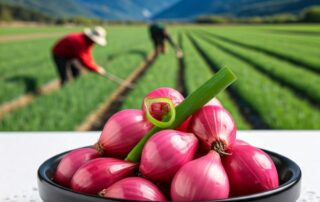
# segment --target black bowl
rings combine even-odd
[[[279,177],[280,186],[275,189],[251,195],[244,196],[240,197],[230,198],[222,200],[217,200],[217,202],[230,202],[239,201],[262,202],[293,202],[297,200],[300,194],[301,188],[301,171],[298,165],[291,160],[283,156],[276,153],[264,150],[267,154],[268,153],[276,165]],[[95,202],[118,201],[123,201],[116,199],[108,199],[93,195],[80,194],[69,189],[61,186],[55,183],[52,179],[57,166],[59,162],[62,158],[68,151],[57,155],[51,158],[46,161],[39,167],[38,172],[38,184],[39,192],[40,196],[44,202]]]

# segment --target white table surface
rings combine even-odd
[[[98,139],[100,132],[86,132],[82,133],[76,132],[36,132],[21,133],[15,132],[11,133],[7,132],[0,132],[0,201],[7,202],[40,202],[41,200],[37,191],[37,170],[41,163],[53,155],[75,148],[93,144]],[[302,194],[298,202],[320,202],[320,131],[239,131],[237,137],[246,141],[258,147],[264,148],[284,155],[295,161],[302,168]]]

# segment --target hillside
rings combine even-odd
[[[53,19],[47,16],[42,13],[28,9],[24,7],[11,5],[3,4],[1,0],[0,3],[0,21],[7,21],[7,22],[16,20],[21,21],[29,21],[46,22],[53,21]]]
[[[240,17],[253,16],[262,16],[278,14],[283,13],[296,13],[301,12],[304,8],[315,5],[320,5],[320,0],[257,0],[200,0],[202,1],[194,0],[184,0],[177,3],[169,8],[162,11],[152,17],[154,19],[173,19],[188,20],[200,15],[223,15]]]
[[[155,14],[177,2],[179,0],[150,0],[146,1],[142,0],[89,0],[91,1],[83,0],[56,0],[52,1],[34,0],[0,0],[3,2],[13,5],[17,5],[38,11],[53,17],[66,17],[79,16],[95,18],[117,20],[121,19],[128,20],[139,20],[148,18],[150,16]]]

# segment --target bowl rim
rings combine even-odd
[[[224,199],[214,200],[212,201],[219,202],[226,202],[256,200],[261,199],[277,194],[281,193],[297,184],[301,181],[302,175],[300,167],[292,160],[282,155],[275,152],[264,149],[261,149],[269,155],[275,156],[275,157],[283,159],[286,163],[291,165],[291,167],[294,167],[295,172],[292,172],[292,175],[288,181],[280,185],[276,188],[262,192],[257,193],[253,194],[236,197],[232,197]],[[52,186],[63,190],[79,196],[84,196],[99,199],[103,199],[117,201],[129,201],[121,199],[113,198],[104,198],[97,195],[80,193],[74,191],[66,187],[64,187],[56,183],[50,178],[47,176],[45,171],[48,171],[44,168],[50,167],[47,165],[51,165],[51,162],[55,160],[76,149],[87,148],[92,148],[92,146],[86,146],[84,147],[77,148],[70,150],[57,154],[43,162],[39,167],[37,172],[38,180],[46,183]]]

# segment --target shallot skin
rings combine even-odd
[[[220,157],[218,153],[212,150],[206,155],[202,157],[189,162],[183,166],[181,168],[176,174],[173,179],[171,186],[171,194],[172,200],[177,201],[197,201],[208,200],[223,199],[228,197],[229,193],[229,183],[227,175],[222,165]]]
[[[190,122],[192,118],[192,116],[191,116],[187,118],[180,126],[175,129],[182,132],[189,132],[189,128]]]
[[[92,160],[80,167],[73,176],[71,182],[71,189],[77,192],[91,194],[96,194],[103,189],[120,180],[133,174],[137,166],[136,164],[117,159],[111,158],[99,158]]]
[[[170,182],[175,174],[178,170],[182,166],[193,159],[196,151],[198,147],[198,141],[196,137],[191,133],[186,133],[174,130],[163,130],[153,135],[148,141],[144,147],[142,153],[140,165],[140,172],[146,177],[152,180],[159,182]]]
[[[222,160],[224,167],[229,177],[230,187],[230,195],[233,197],[252,194],[276,188],[279,186],[278,175],[275,165],[271,158],[263,151],[248,144],[247,145],[240,143],[235,144],[231,151],[232,154],[228,156],[224,156]]]
[[[82,165],[91,160],[99,157],[100,156],[98,152],[95,149],[91,148],[81,148],[72,151],[65,155],[59,163],[54,176],[54,181],[56,182],[60,185],[65,187],[69,187],[71,179],[74,174]]]
[[[206,144],[208,148],[214,149],[215,144],[219,143],[220,151],[225,150],[223,151],[230,149],[236,138],[236,126],[234,121],[230,113],[223,108],[218,106],[204,106],[192,116],[190,127],[190,131],[194,133],[198,138]]]
[[[126,109],[128,110],[123,110],[113,115],[107,122],[104,127],[100,137],[97,144],[96,144],[99,151],[112,157],[124,158],[139,141],[152,127],[150,123],[144,119],[143,113],[141,110],[131,109]]]
[[[101,196],[108,198],[112,198],[128,200],[141,201],[166,201],[166,199],[158,187],[151,182],[143,178],[139,177],[130,177],[121,180],[115,183],[106,189],[102,190],[99,194]]]

